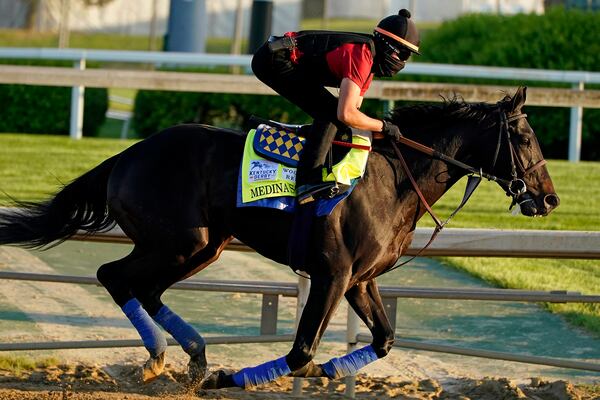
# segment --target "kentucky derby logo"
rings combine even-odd
[[[250,162],[250,167],[248,181],[251,182],[265,181],[270,180],[274,180],[276,177],[278,169],[278,164],[270,161],[262,160],[254,160]]]

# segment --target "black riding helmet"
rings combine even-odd
[[[374,31],[374,40],[376,48],[376,53],[373,71],[376,76],[392,76],[404,68],[406,62],[412,53],[419,54],[419,44],[420,42],[419,33],[414,22],[410,19],[411,15],[409,11],[405,9],[401,9],[397,15],[389,16],[380,21]]]

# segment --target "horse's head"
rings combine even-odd
[[[547,169],[536,135],[526,119],[527,115],[521,111],[526,99],[526,88],[519,88],[512,98],[508,96],[498,104],[498,133],[491,135],[495,138],[489,141],[489,135],[485,135],[488,150],[492,150],[491,173],[499,178],[498,183],[513,200],[513,204],[519,204],[522,214],[529,216],[545,216],[558,206],[560,202]],[[491,165],[489,160],[481,165]]]

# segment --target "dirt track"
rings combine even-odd
[[[0,370],[0,400],[11,399],[71,399],[75,400],[104,399],[108,400],[121,399],[135,400],[160,398],[178,400],[202,398],[207,399],[268,399],[291,398],[292,378],[283,378],[273,383],[254,390],[245,391],[240,389],[214,390],[209,391],[192,389],[187,386],[187,376],[184,372],[169,368],[161,378],[147,385],[139,384],[139,371],[135,366],[109,367],[110,375],[107,369],[79,364],[45,368],[26,373],[19,377]],[[553,400],[572,399],[583,400],[600,399],[600,389],[593,390],[589,388],[576,387],[564,381],[548,382],[533,378],[528,384],[517,385],[507,379],[454,379],[442,384],[434,380],[404,380],[397,377],[368,377],[360,375],[357,382],[356,398],[386,399],[390,398],[405,399],[492,400],[505,399],[536,399]],[[341,382],[324,379],[313,379],[304,381],[303,396],[307,398],[342,398],[345,385]]]

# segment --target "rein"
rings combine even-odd
[[[392,141],[392,147],[413,187],[423,205],[436,224],[433,234],[425,246],[409,259],[387,270],[389,272],[406,264],[418,256],[429,247],[436,237],[449,222],[466,204],[483,178],[506,185],[506,193],[513,198],[511,208],[518,202],[518,198],[527,191],[526,183],[522,178],[546,164],[546,160],[542,159],[526,170],[517,154],[511,139],[509,128],[509,123],[522,118],[526,118],[528,114],[522,113],[508,117],[505,112],[499,109],[500,117],[498,140],[492,164],[491,171],[495,168],[504,132],[508,143],[511,162],[511,180],[503,179],[450,157],[432,148],[402,136],[397,141],[429,156],[470,172],[462,201],[443,223],[437,216],[425,198],[410,170],[396,142]],[[517,165],[521,173],[521,179],[517,173]],[[532,198],[524,201],[533,201]]]

